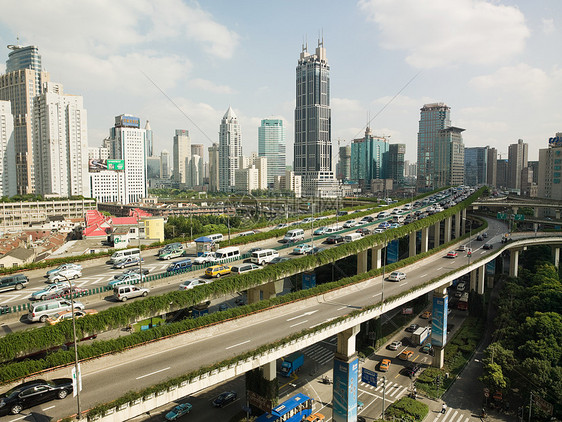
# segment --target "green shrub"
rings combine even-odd
[[[386,417],[400,420],[401,421],[412,421],[421,422],[427,415],[429,411],[427,404],[417,400],[406,397],[402,397],[387,408],[385,412]]]

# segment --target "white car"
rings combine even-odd
[[[216,257],[214,252],[207,252],[209,251],[205,252],[201,255],[197,257],[193,260],[193,263],[197,265],[201,265],[207,263],[212,263],[216,261]]]
[[[406,278],[406,274],[402,272],[398,271],[394,271],[388,276],[388,280],[391,281],[400,281],[405,279]]]
[[[357,225],[357,222],[354,220],[347,220],[343,225],[344,228],[351,228]]]
[[[48,282],[51,283],[55,283],[72,279],[76,279],[82,276],[82,273],[80,269],[68,268],[69,269],[59,271],[59,272],[49,275]]]
[[[180,290],[187,290],[192,289],[197,286],[203,285],[208,283],[204,280],[198,279],[188,279],[180,284],[179,289]]]

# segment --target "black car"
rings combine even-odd
[[[400,371],[405,375],[411,378],[412,378],[419,372],[421,368],[418,364],[413,363],[408,366],[402,369],[404,370]]]
[[[418,329],[419,327],[419,325],[417,324],[411,324],[410,326],[405,329],[405,331],[412,333]]]
[[[254,252],[260,251],[263,249],[260,247],[253,247],[255,248],[251,248],[248,252],[250,254]]]
[[[488,250],[493,249],[493,244],[489,243],[487,243],[483,245],[483,249],[484,249]]]
[[[367,228],[360,228],[356,230],[356,232],[362,234],[360,235],[365,236],[371,234],[371,231]]]
[[[268,264],[274,264],[287,261],[291,259],[292,258],[286,257],[276,257],[272,259]]]
[[[24,409],[32,407],[44,402],[54,399],[63,399],[73,392],[72,381],[70,378],[60,378],[49,381],[39,379],[23,383],[0,395],[0,412],[7,414],[18,414]]]
[[[212,403],[214,407],[222,407],[236,400],[237,398],[237,393],[234,391],[229,391],[221,393],[219,396],[218,395]]]
[[[338,234],[333,234],[335,235],[331,235],[326,239],[326,243],[331,244],[336,244],[344,241],[343,237],[342,236]]]
[[[362,221],[366,221],[366,222],[370,223],[374,221],[374,217],[370,216],[366,216],[362,218]]]
[[[483,241],[484,239],[485,238],[481,235],[478,235],[476,239],[478,241]]]

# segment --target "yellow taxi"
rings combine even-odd
[[[69,311],[65,311],[57,313],[46,319],[46,323],[50,325],[55,325],[60,322],[66,320],[72,320],[72,313],[69,309]],[[93,315],[98,313],[98,311],[94,309],[83,310],[79,310],[75,309],[74,313],[76,318],[80,318],[89,315]]]
[[[430,319],[432,315],[431,311],[424,311],[420,316],[420,318],[425,319]]]
[[[316,413],[309,416],[304,420],[307,422],[320,422],[325,420],[325,416],[323,414],[319,413]]]
[[[214,278],[214,277],[218,278],[224,275],[227,275],[231,273],[231,267],[227,265],[216,265],[214,266],[208,267],[205,272],[205,275],[210,278]]]
[[[401,360],[407,361],[411,360],[414,354],[413,352],[408,350],[403,350],[398,357]]]
[[[391,360],[389,359],[382,359],[379,365],[379,369],[381,372],[385,372],[388,371],[391,363]]]

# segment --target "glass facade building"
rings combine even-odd
[[[400,186],[404,185],[404,160],[406,148],[406,144],[390,144],[388,151],[386,154],[387,159],[383,158],[383,164],[385,164],[384,173],[383,177],[385,178],[392,179],[394,184]]]
[[[351,148],[351,181],[358,183],[362,190],[370,190],[371,180],[383,178],[386,173],[386,165],[385,161],[389,148],[388,140],[382,137],[377,137],[372,135],[370,128],[367,127],[364,138],[356,139],[352,141]]]
[[[267,158],[267,185],[272,186],[276,177],[285,175],[286,166],[286,154],[285,133],[284,124],[282,119],[262,119],[261,125],[258,129],[258,156]]]
[[[476,186],[486,184],[488,179],[487,170],[488,172],[488,147],[472,147],[468,148],[465,148],[464,157],[464,168],[465,174],[464,179],[464,183],[469,186]]]

